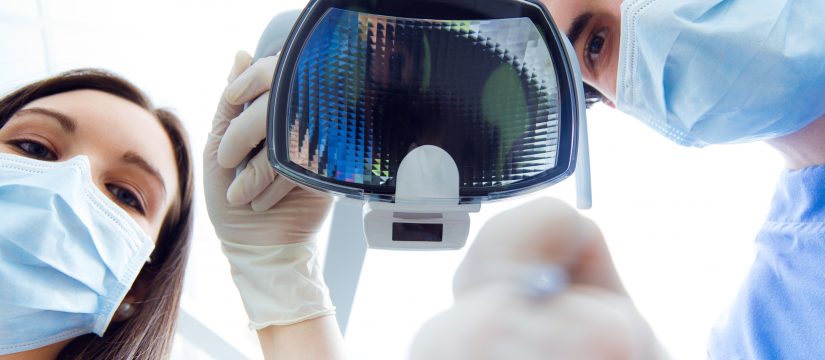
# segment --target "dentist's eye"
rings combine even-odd
[[[597,62],[602,54],[604,47],[608,31],[607,29],[602,29],[591,36],[586,44],[584,49],[585,55],[584,57],[586,61],[588,66],[592,68],[593,64]]]
[[[115,198],[120,203],[132,208],[141,214],[145,214],[145,209],[138,196],[131,191],[117,185],[107,184],[106,186],[107,188]]]
[[[56,154],[47,146],[37,141],[25,139],[21,139],[8,142],[8,143],[16,147],[27,156],[40,160],[53,161],[57,160]]]

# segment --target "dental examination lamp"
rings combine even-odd
[[[571,44],[554,24],[546,8],[536,0],[312,0],[299,15],[288,36],[284,37],[288,22],[272,22],[262,38],[256,57],[274,54],[282,48],[272,83],[267,120],[267,149],[270,163],[279,173],[300,184],[345,198],[362,206],[363,228],[369,247],[388,249],[459,249],[465,244],[469,229],[469,213],[479,211],[482,203],[536,191],[565,179],[575,172],[579,208],[591,207],[589,162],[584,99],[580,70]]]

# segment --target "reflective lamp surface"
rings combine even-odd
[[[457,165],[462,189],[507,187],[554,169],[559,155],[558,84],[553,62],[545,41],[536,26],[527,18],[455,21],[416,19],[374,15],[331,7],[321,18],[303,44],[292,74],[285,121],[289,161],[316,177],[358,187],[392,188],[395,174],[404,156],[415,147],[427,144],[439,146],[449,153]]]

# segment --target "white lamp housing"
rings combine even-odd
[[[427,250],[461,249],[468,238],[470,220],[469,213],[479,211],[480,204],[459,204],[459,175],[456,163],[448,153],[439,147],[431,145],[423,145],[412,150],[404,158],[399,166],[396,181],[395,203],[389,203],[367,200],[363,207],[363,221],[365,234],[369,248],[390,249]]]

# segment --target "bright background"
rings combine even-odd
[[[715,146],[700,150],[677,147],[636,121],[602,105],[589,111],[594,203],[593,209],[583,212],[602,226],[621,276],[639,308],[673,356],[679,359],[705,358],[705,341],[713,324],[732,299],[752,259],[751,242],[765,216],[775,181],[782,167],[780,157],[763,144]],[[70,68],[101,67],[120,73],[147,91],[157,104],[173,108],[185,121],[198,161],[206,134],[235,52],[241,48],[253,53],[260,34],[274,13],[303,6],[305,0],[213,1],[0,0],[0,93],[5,94],[20,85]],[[429,317],[451,305],[450,280],[465,251],[413,253],[372,250],[367,255],[346,338],[351,359],[404,359],[415,332]],[[200,359],[219,358],[210,339],[214,335],[236,350],[237,357],[260,358],[256,337],[246,326],[246,317],[203,206],[202,196],[198,196],[194,245],[184,293],[183,309],[195,319],[180,328],[175,351],[175,359]],[[573,181],[567,181],[531,196],[484,206],[472,219],[471,239],[486,218],[537,196],[554,196],[575,204]],[[323,242],[330,230],[322,231]]]

